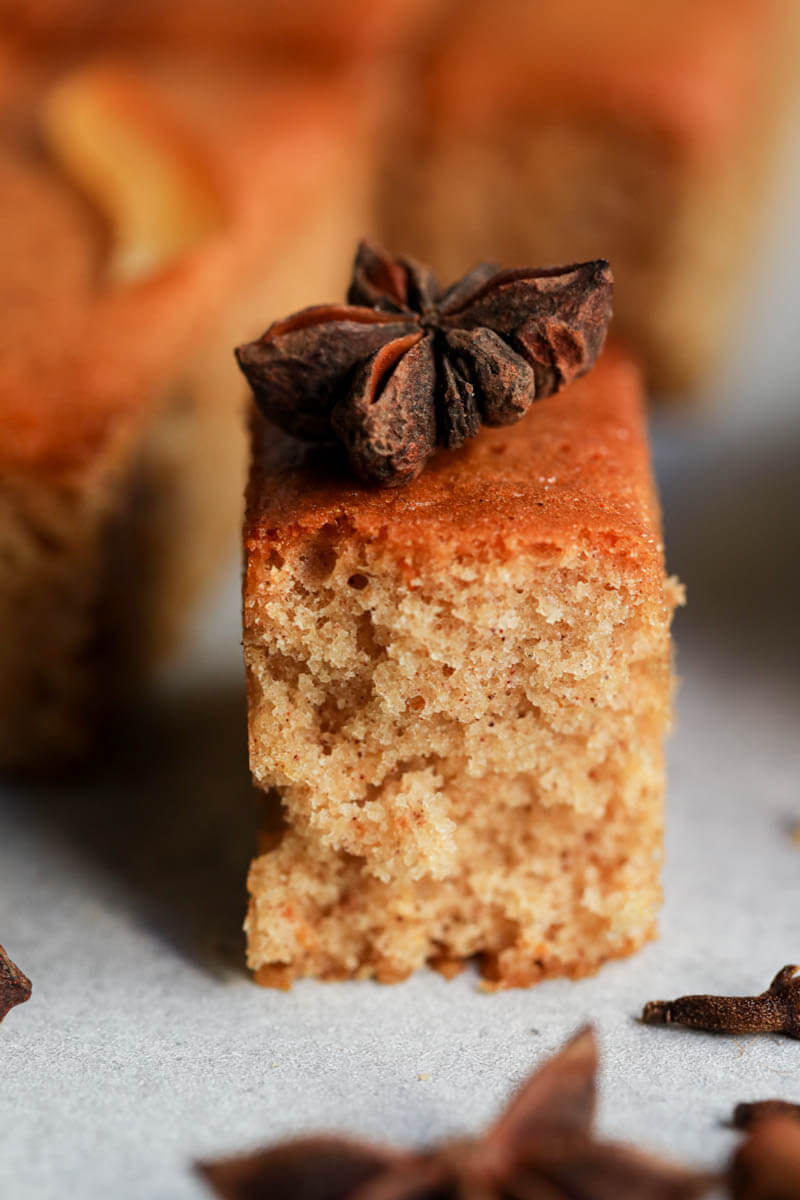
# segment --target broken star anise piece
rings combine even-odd
[[[306,1138],[247,1156],[201,1165],[199,1169],[218,1194],[228,1200],[257,1200],[267,1196],[308,1200],[552,1200],[690,1200],[708,1191],[716,1178],[669,1164],[622,1145],[597,1141],[592,1134],[596,1094],[597,1050],[593,1031],[587,1027],[529,1078],[485,1136],[420,1153],[397,1152],[336,1138]]]
[[[13,1007],[26,1001],[30,998],[32,988],[30,980],[25,975],[8,956],[4,948],[0,944],[0,1023]]]
[[[602,347],[611,313],[612,275],[604,259],[560,268],[502,270],[484,263],[443,293],[431,271],[410,258],[393,257],[366,241],[358,248],[346,304],[310,307],[271,325],[259,340],[237,347],[236,357],[265,415],[291,434],[311,440],[341,441],[358,476],[389,487],[410,482],[418,475],[437,447],[457,448],[482,425],[507,425],[521,418],[534,400],[550,395],[591,368]]]

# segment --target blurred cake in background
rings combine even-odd
[[[419,47],[420,41],[441,12],[452,10],[452,0],[172,0],[168,3],[163,0],[0,0],[0,27],[12,29],[18,41],[28,45],[96,44],[103,47],[135,44],[205,48],[253,56],[277,51],[307,62],[362,59]]]
[[[370,224],[370,129],[359,84],[343,77],[309,79],[219,62],[138,62],[132,57],[90,64],[42,84],[48,64],[17,64],[16,84],[2,94],[0,170],[0,291],[4,315],[0,351],[0,764],[45,766],[83,750],[101,712],[106,714],[168,649],[187,620],[192,601],[234,542],[239,521],[244,470],[243,389],[230,348],[248,331],[260,332],[265,316],[343,290],[352,240]]]
[[[616,281],[615,328],[637,345],[657,389],[683,390],[699,381],[720,350],[753,256],[774,144],[796,69],[800,8],[794,0],[580,0],[536,4],[529,0],[464,0],[401,105],[384,177],[384,241],[432,262],[444,277],[457,276],[489,251],[499,263],[576,261],[601,254],[613,263]]]

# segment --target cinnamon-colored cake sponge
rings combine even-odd
[[[270,838],[250,873],[249,962],[261,982],[286,983],[299,976],[400,978],[427,962],[448,963],[481,954],[487,974],[502,985],[529,984],[549,974],[579,975],[651,938],[659,905],[664,783],[662,744],[670,720],[670,621],[680,588],[665,576],[657,505],[650,473],[638,370],[623,351],[610,346],[591,375],[540,403],[515,427],[484,430],[460,451],[439,454],[419,479],[406,488],[380,492],[354,483],[319,449],[313,451],[256,417],[245,535],[244,645],[249,691],[250,756],[255,782],[282,799],[285,828]]]

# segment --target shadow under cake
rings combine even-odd
[[[625,352],[610,346],[589,376],[535,405],[517,426],[483,430],[459,451],[440,454],[408,487],[377,491],[351,481],[326,450],[310,449],[256,416],[245,534],[244,647],[249,693],[250,763],[257,786],[281,793],[286,823],[250,869],[249,963],[263,983],[286,984],[298,976],[400,978],[429,961],[450,963],[480,953],[488,976],[501,985],[528,985],[547,975],[585,973],[652,938],[660,899],[664,774],[662,744],[671,717],[670,620],[680,589],[665,576],[658,508],[650,471],[639,372]]]
[[[614,264],[616,327],[636,349],[655,388],[679,392],[698,385],[720,355],[756,251],[776,142],[796,91],[799,12],[792,0],[564,0],[557,4],[533,4],[526,0],[467,0],[407,90],[385,165],[383,187],[383,240],[432,263],[442,277],[455,277],[486,256],[502,264],[574,262],[600,254]]]
[[[98,61],[45,83],[42,63],[20,72],[20,92],[5,97],[0,175],[3,322],[0,345],[0,765],[49,767],[84,750],[98,724],[172,646],[203,586],[235,543],[246,470],[242,424],[243,388],[230,350],[241,330],[256,330],[267,314],[340,290],[348,265],[340,251],[364,226],[370,208],[368,135],[358,85],[351,80],[313,79],[197,60]]]

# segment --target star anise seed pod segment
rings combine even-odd
[[[25,1002],[30,998],[32,989],[30,980],[8,956],[4,948],[0,944],[0,1023],[4,1019],[10,1010],[17,1005]]]
[[[306,1138],[242,1158],[201,1165],[199,1170],[224,1200],[258,1200],[262,1197],[302,1198],[308,1200],[582,1200],[694,1200],[717,1182],[715,1177],[674,1166],[621,1145],[596,1141],[592,1134],[596,1095],[597,1047],[591,1028],[580,1032],[525,1083],[497,1121],[482,1138],[450,1144],[419,1154],[397,1152],[334,1138]]]
[[[362,241],[356,255],[347,304],[310,307],[271,325],[260,339],[237,348],[236,357],[264,414],[291,434],[311,440],[341,440],[359,477],[388,487],[408,483],[418,475],[437,447],[457,448],[482,425],[509,425],[524,415],[534,400],[550,395],[590,369],[602,348],[611,314],[612,275],[604,259],[560,268],[503,270],[485,262],[443,293],[430,269],[409,258],[392,257],[376,246]]]

